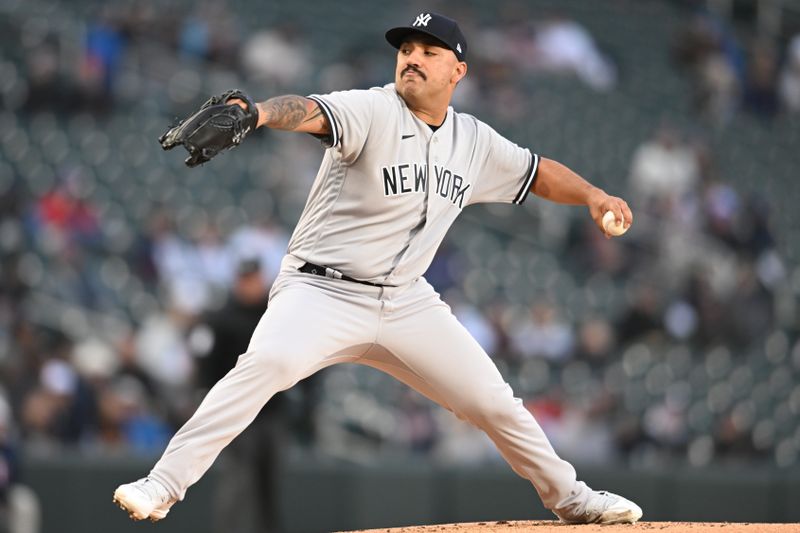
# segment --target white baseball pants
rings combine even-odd
[[[382,370],[484,431],[517,474],[531,481],[547,509],[559,509],[584,503],[591,489],[577,479],[573,466],[557,456],[540,426],[503,379],[493,362],[444,304],[430,285],[422,278],[406,287],[375,287],[297,272],[303,261],[288,255],[272,289],[270,305],[252,336],[247,352],[240,356],[235,367],[210,390],[195,413],[175,435],[150,474],[179,498],[207,471],[223,448],[252,422],[262,407],[275,393],[290,388],[300,380],[329,365],[346,362],[363,364]]]

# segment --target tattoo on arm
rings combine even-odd
[[[307,114],[306,118],[303,121],[303,123],[312,123],[318,120],[323,123],[325,123],[325,119],[323,117],[321,109],[317,106],[312,112]]]
[[[273,97],[267,101],[256,104],[265,118],[264,124],[270,128],[286,130],[294,130],[301,126],[318,121],[321,127],[324,128],[325,124],[321,109],[315,104],[310,112],[307,105],[308,99],[300,96],[292,95]]]

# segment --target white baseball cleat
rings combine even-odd
[[[160,483],[149,478],[143,478],[134,482],[120,486],[114,491],[113,501],[122,509],[126,511],[133,520],[142,520],[148,518],[153,522],[163,519],[177,500],[171,496],[166,488]]]
[[[642,517],[642,510],[637,504],[621,496],[605,491],[592,491],[583,509],[565,509],[554,511],[563,523],[570,524],[585,524],[589,523],[604,524],[633,524]]]

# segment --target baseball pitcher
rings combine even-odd
[[[447,230],[467,205],[488,202],[523,203],[530,192],[553,202],[586,206],[601,232],[604,212],[613,211],[616,221],[629,227],[633,216],[626,202],[593,186],[563,165],[514,144],[475,117],[454,111],[449,105],[457,84],[467,73],[467,42],[455,20],[428,11],[415,17],[409,25],[389,29],[385,39],[398,50],[394,83],[371,89],[302,96],[279,96],[257,104],[238,90],[211,99],[195,114],[160,138],[165,149],[181,144],[189,151],[187,166],[200,164],[237,145],[256,127],[309,133],[319,138],[327,149],[271,293],[270,304],[233,369],[211,389],[191,419],[177,432],[147,478],[117,487],[113,500],[135,519],[159,520],[209,468],[222,449],[246,428],[269,398],[326,366],[345,362],[363,364],[384,371],[485,432],[514,471],[531,482],[545,506],[566,523],[634,523],[643,515],[637,504],[615,494],[593,490],[577,479],[575,469],[556,454],[538,423],[515,396],[487,354],[458,321],[423,276]]]

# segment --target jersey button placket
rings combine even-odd
[[[434,162],[438,162],[439,160],[435,147],[438,143],[438,137],[434,136],[430,142],[429,146],[431,157],[431,158]]]

